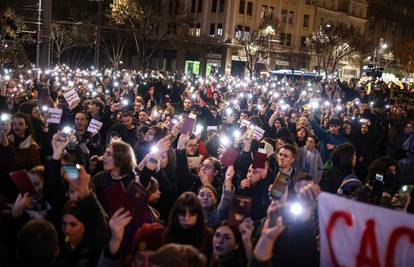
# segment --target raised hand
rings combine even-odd
[[[32,197],[29,196],[29,193],[25,193],[24,195],[20,194],[18,195],[14,204],[12,208],[12,216],[15,218],[17,218],[21,216],[23,212],[30,204],[32,200]]]
[[[74,191],[75,191],[76,197],[82,199],[86,197],[91,193],[90,189],[89,184],[90,186],[91,177],[86,171],[83,166],[79,165],[77,165],[79,168],[79,177],[76,179],[70,179],[67,173],[63,172],[63,177],[69,184]]]
[[[56,160],[60,160],[62,155],[65,148],[68,144],[69,142],[69,138],[67,138],[64,140],[62,140],[60,136],[61,134],[60,130],[59,132],[53,135],[52,141],[53,155],[53,159]]]
[[[126,226],[131,222],[132,218],[128,210],[123,209],[125,208],[120,208],[114,213],[110,219],[109,224],[109,226],[111,230],[111,239],[109,243],[109,249],[112,255],[114,255],[118,253],[124,235],[125,229]]]

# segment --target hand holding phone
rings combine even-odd
[[[280,200],[282,197],[288,184],[289,175],[281,172],[279,171],[274,182],[271,187],[269,194],[270,197],[275,199]]]

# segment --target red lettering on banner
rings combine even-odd
[[[395,250],[398,240],[402,237],[406,235],[410,238],[410,242],[414,244],[414,230],[411,229],[406,227],[399,227],[393,231],[389,239],[388,246],[386,254],[386,267],[394,267],[394,262]]]
[[[373,219],[369,219],[366,224],[366,227],[363,233],[358,255],[356,259],[356,267],[372,266],[373,267],[380,267],[380,263],[378,255],[378,248],[375,231],[375,222]],[[370,250],[371,254],[370,257],[367,252]]]
[[[342,267],[338,262],[333,249],[331,239],[332,241],[332,235],[333,229],[338,219],[343,218],[348,226],[352,226],[353,223],[351,214],[349,212],[341,211],[336,211],[336,212],[332,214],[329,221],[327,225],[326,233],[328,241],[329,251],[331,256],[332,262],[333,263],[335,267]]]

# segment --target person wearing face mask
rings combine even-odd
[[[196,195],[191,192],[185,192],[175,202],[171,210],[168,223],[164,233],[164,239],[166,243],[175,243],[189,245],[199,249],[204,255],[209,256],[211,253],[211,243],[212,233],[205,222],[203,209]]]
[[[217,204],[218,200],[218,196],[216,191],[212,185],[208,184],[202,185],[199,190],[197,195],[204,212],[206,223],[212,228],[216,228],[223,220],[227,219],[228,215],[229,208],[234,195],[234,191],[232,187],[232,180],[234,176],[235,172],[233,166],[229,166],[226,173],[226,177],[224,183],[220,203]]]

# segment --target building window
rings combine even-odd
[[[176,35],[177,33],[177,27],[176,23],[168,23],[168,28],[167,33],[171,35]]]
[[[282,23],[286,23],[287,21],[288,11],[287,10],[283,10],[281,11],[282,17]]]
[[[216,12],[217,10],[217,6],[218,0],[212,0],[212,5],[211,12]]]
[[[246,26],[244,32],[244,37],[247,41],[250,37],[250,27]]]
[[[294,12],[292,11],[289,12],[288,22],[289,24],[293,24],[293,20]]]
[[[236,30],[236,38],[240,39],[242,37],[243,27],[241,25],[237,25]]]
[[[248,16],[252,16],[253,14],[253,2],[248,2],[247,5],[247,14]]]
[[[312,5],[312,0],[307,0],[305,1],[306,5]]]
[[[281,44],[286,46],[290,46],[291,44],[291,34],[281,33],[280,38]]]
[[[195,36],[199,37],[201,34],[201,25],[202,24],[198,23],[197,22],[195,32]]]
[[[309,15],[304,15],[304,18],[303,27],[308,28],[309,27],[309,23],[310,17]]]
[[[221,0],[219,1],[218,12],[224,12],[225,6],[225,0]]]
[[[306,36],[302,36],[301,39],[300,44],[300,48],[306,48],[306,39],[307,37]]]
[[[269,7],[268,16],[268,18],[272,20],[273,18],[274,7]]]
[[[210,25],[210,33],[209,31],[210,36],[214,36],[215,34],[215,24],[213,23],[211,24]]]
[[[195,13],[196,7],[196,0],[192,0],[191,5],[191,12],[194,13]]]
[[[203,0],[198,0],[197,12],[200,13],[202,12]]]
[[[240,0],[239,5],[239,14],[245,14],[245,2],[244,0]]]
[[[219,23],[218,25],[217,23],[217,35],[219,36],[223,36],[223,24]]]
[[[265,5],[263,5],[261,11],[261,18],[265,18],[267,10],[267,6]]]

